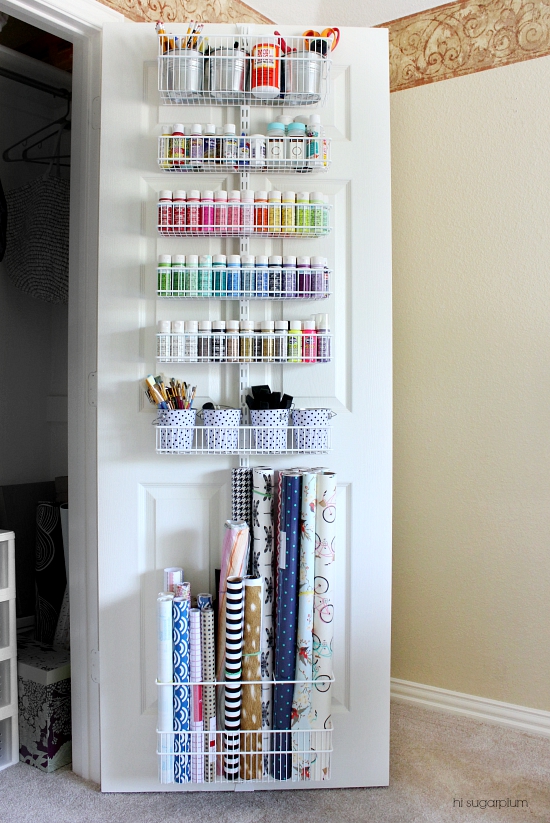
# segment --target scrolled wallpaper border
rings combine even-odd
[[[191,20],[208,23],[252,23],[261,24],[273,22],[240,0],[99,0],[105,5],[121,13],[129,19],[135,22],[155,22],[162,18],[166,23],[180,22],[186,22]]]
[[[389,28],[390,54],[390,87],[393,92],[494,68],[550,54],[550,0],[457,0],[451,3],[385,23],[378,27]]]

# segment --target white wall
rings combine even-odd
[[[8,276],[5,263],[0,263],[0,402],[0,485],[42,481],[67,473],[67,309],[67,305],[53,305],[33,298],[14,287]],[[1,154],[7,147],[61,115],[65,107],[61,100],[0,77],[0,176],[5,193],[19,187],[43,174],[46,166],[23,163],[8,163],[1,159]],[[70,75],[0,47],[0,65],[22,74],[35,77],[56,86],[70,87]]]

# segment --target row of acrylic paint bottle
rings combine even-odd
[[[330,141],[325,138],[319,115],[300,115],[294,118],[282,116],[267,125],[267,135],[257,133],[249,135],[244,132],[237,136],[235,124],[216,127],[212,124],[199,124],[185,125],[180,123],[164,126],[162,135],[159,139],[159,164],[163,169],[173,171],[199,171],[217,166],[246,167],[257,170],[268,168],[294,168],[304,171],[328,167],[330,160]]]
[[[217,236],[262,234],[272,236],[318,236],[327,234],[330,230],[328,197],[321,192],[267,191],[234,190],[204,191],[163,190],[159,193],[158,212],[158,232],[163,235],[204,235]]]
[[[326,258],[318,256],[311,257],[246,255],[159,255],[158,268],[157,295],[163,297],[237,299],[323,299],[330,294],[329,271]]]
[[[314,314],[310,320],[273,320],[254,321],[218,320],[158,321],[157,346],[157,358],[164,362],[233,362],[326,363],[331,361],[331,339],[328,314]]]

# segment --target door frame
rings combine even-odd
[[[104,22],[125,22],[124,16],[94,0],[0,0],[0,10],[73,43],[73,97],[72,114],[69,265],[70,273],[68,357],[68,467],[70,494],[70,518],[71,674],[73,771],[84,778],[100,783],[100,749],[98,643],[97,524],[97,429],[94,391],[97,356],[97,287],[100,108],[101,48],[101,33]]]

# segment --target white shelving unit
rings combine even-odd
[[[16,602],[15,573],[15,534],[11,531],[0,530],[0,770],[1,770],[19,761],[17,667]]]

